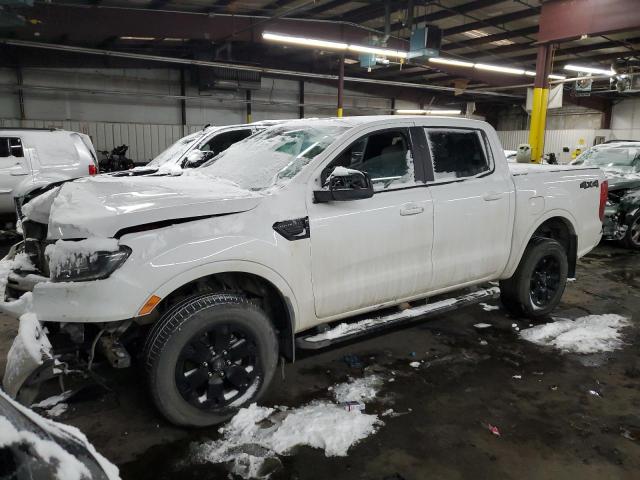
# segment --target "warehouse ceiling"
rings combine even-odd
[[[263,31],[274,31],[339,41],[344,39],[366,45],[373,37],[382,38],[388,17],[389,47],[407,49],[412,26],[422,22],[439,27],[442,32],[442,55],[448,58],[535,70],[537,36],[541,2],[537,0],[432,0],[425,1],[309,0],[188,0],[184,1],[146,0],[123,1],[109,0],[36,2],[32,7],[19,5],[30,1],[3,0],[0,4],[17,4],[5,8],[3,16],[13,15],[21,17],[22,25],[0,27],[1,37],[176,57],[247,63],[268,67],[320,73],[337,73],[337,52],[265,43],[261,37]],[[346,74],[350,76],[451,87],[465,91],[464,97],[473,98],[472,90],[531,84],[531,77],[499,74],[422,62],[392,63],[369,70],[360,67],[357,56],[347,55]],[[553,71],[560,73],[566,63],[607,67],[616,61],[622,65],[635,64],[640,57],[640,31],[615,33],[571,40],[557,46]],[[73,55],[35,52],[25,55],[20,51],[21,64],[60,64],[61,61],[86,65],[86,60]],[[16,59],[14,48],[3,46],[4,54],[11,59]],[[594,91],[613,95],[607,82]],[[390,10],[387,18],[385,3]]]

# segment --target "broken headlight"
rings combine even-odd
[[[51,279],[55,282],[78,282],[104,279],[108,277],[125,262],[131,253],[131,249],[126,246],[120,246],[119,250],[113,251],[99,251],[86,255],[72,255],[67,257],[64,261],[54,265],[50,265]]]

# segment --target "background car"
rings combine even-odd
[[[608,200],[606,208],[603,234],[605,239],[617,241],[626,247],[634,249],[640,249],[640,142],[634,141],[611,141],[604,144],[594,146],[580,155],[572,164],[577,165],[595,166],[600,168],[604,171],[609,183]]]
[[[15,219],[14,197],[32,197],[45,190],[52,184],[58,184],[68,180],[98,174],[98,164],[94,147],[89,136],[81,133],[55,129],[10,129],[0,128],[0,214],[10,221]]]

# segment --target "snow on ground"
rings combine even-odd
[[[483,308],[483,310],[488,312],[491,311],[499,310],[500,308],[499,306],[487,304],[488,303],[482,303],[478,304]]]
[[[606,314],[602,315],[590,315],[573,320],[565,319],[557,319],[553,322],[522,330],[520,334],[523,339],[541,345],[552,346],[566,352],[586,354],[611,351],[618,349],[623,345],[621,329],[629,325],[628,319],[617,314]]]
[[[52,417],[57,417],[61,415],[67,411],[68,407],[69,406],[65,403],[60,403],[47,410],[46,411],[47,416]]]
[[[49,397],[35,404],[31,405],[31,408],[39,408],[46,409],[54,406],[67,400],[73,394],[73,390],[68,390],[60,394]]]
[[[370,375],[357,379],[353,379],[349,382],[343,383],[330,388],[333,392],[334,397],[337,402],[342,403],[351,401],[366,402],[373,400],[375,398],[383,383],[383,379],[377,375]]]
[[[290,455],[296,446],[307,446],[324,450],[325,456],[346,456],[350,447],[377,431],[382,424],[377,414],[367,414],[360,411],[350,411],[331,401],[315,401],[297,408],[278,407],[272,408],[258,406],[254,404],[242,409],[223,427],[219,431],[222,435],[221,439],[204,443],[194,448],[192,460],[199,463],[229,463],[231,471],[244,479],[257,478],[268,478],[273,471],[271,467],[280,463],[278,457],[282,455]],[[382,378],[372,375],[334,386],[332,390],[337,401],[368,401],[374,398],[382,384]]]

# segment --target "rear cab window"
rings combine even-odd
[[[409,132],[408,128],[399,128],[370,133],[358,139],[348,147],[322,171],[321,180],[323,186],[333,170],[339,166],[364,172],[370,176],[375,190],[380,191],[415,185],[414,160],[412,152]]]
[[[482,176],[492,172],[493,164],[485,134],[482,130],[459,128],[436,128],[425,128],[429,153],[433,170],[434,183],[462,180]]]

